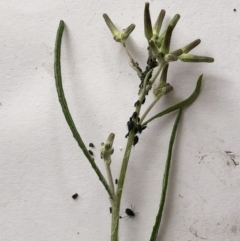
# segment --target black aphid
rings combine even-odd
[[[145,125],[146,126],[141,126],[141,128],[142,130],[146,129],[147,126]]]
[[[89,154],[93,156],[94,155],[92,151],[90,150],[88,150]]]
[[[137,112],[134,112],[132,116],[132,117],[134,120],[137,116]]]
[[[95,147],[93,143],[90,143],[89,146],[90,147],[94,148]]]
[[[134,130],[134,131],[136,135],[139,131],[139,127],[141,125],[136,126]]]
[[[78,196],[80,196],[76,193],[73,195],[72,196],[73,199],[77,199]]]
[[[112,213],[112,207],[109,208],[110,213]]]
[[[134,105],[134,107],[137,107],[140,103],[139,99]]]
[[[133,128],[134,126],[134,122],[131,120],[127,122],[128,129],[129,133]]]
[[[145,97],[142,101],[142,104],[146,103],[145,102]]]
[[[125,212],[129,217],[134,218],[135,217],[135,213],[134,210],[133,210],[129,208],[128,207],[125,211]]]
[[[139,139],[138,136],[135,136],[133,142],[133,146],[135,146],[138,142]]]
[[[118,179],[115,179],[115,183],[117,186],[118,182]]]
[[[140,125],[138,125],[137,128],[138,131],[141,135],[142,130],[142,126]],[[136,133],[137,133],[137,132],[136,131]]]

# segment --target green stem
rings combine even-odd
[[[190,104],[195,101],[198,96],[200,92],[201,86],[203,75],[201,75],[198,80],[194,91],[188,98],[181,102],[168,108],[154,116],[143,123],[142,126],[144,126],[146,125],[153,120],[164,115],[176,110],[184,107],[185,106]]]
[[[110,198],[114,198],[109,187],[104,177],[98,168],[93,158],[89,153],[75,125],[69,110],[67,102],[65,98],[65,96],[62,84],[61,67],[61,45],[64,27],[64,23],[61,19],[57,33],[55,47],[55,57],[54,66],[56,85],[59,101],[61,105],[65,118],[72,132],[73,136],[82,150],[84,154],[89,161],[100,180],[104,186],[110,197]]]
[[[147,115],[151,110],[154,106],[164,94],[163,92],[162,94],[155,98],[151,104],[149,106],[142,116],[140,120],[140,125],[146,117]]]
[[[150,240],[151,241],[156,241],[158,232],[162,218],[163,211],[166,198],[166,196],[168,185],[169,175],[171,163],[172,152],[175,138],[182,111],[181,109],[180,109],[177,117],[174,124],[170,140],[169,145],[167,160],[166,161],[165,170],[163,178],[162,191],[160,203],[158,213],[156,217],[155,225],[154,225]]]

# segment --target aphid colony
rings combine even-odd
[[[133,146],[134,146],[138,143],[139,137],[135,134],[139,133],[140,135],[142,132],[147,126],[143,126],[138,122],[140,122],[140,118],[138,117],[138,113],[135,111],[132,116],[127,123],[128,132],[125,137],[126,138],[128,137],[130,132],[133,130],[134,130],[135,136],[134,135]],[[135,107],[139,105],[140,103],[139,99],[134,105]],[[145,97],[142,102],[142,105],[145,101]],[[136,118],[137,120],[136,125],[135,122]]]

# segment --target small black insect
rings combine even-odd
[[[139,131],[139,127],[141,125],[136,126],[134,130],[134,131],[136,135]]]
[[[115,183],[117,186],[118,182],[118,179],[115,179]]]
[[[134,210],[133,210],[129,208],[128,207],[125,211],[125,213],[129,216],[127,217],[134,218],[136,214],[135,214]]]
[[[73,196],[72,194],[72,198],[74,199],[77,199],[78,195],[76,192]]]
[[[125,136],[126,139],[129,135],[129,134],[128,132]]]
[[[94,148],[95,147],[93,143],[90,143],[89,146],[90,147]]]
[[[138,136],[135,136],[133,142],[133,146],[135,146],[138,142],[139,139]]]
[[[141,126],[141,128],[142,130],[146,129],[147,126],[145,125],[146,126]]]
[[[133,128],[134,126],[134,122],[131,120],[127,122],[128,129],[129,133]]]
[[[236,9],[233,9],[234,12],[236,12]]]
[[[142,104],[146,103],[145,102],[145,97],[142,101]]]
[[[134,112],[132,116],[132,117],[134,120],[137,116],[137,112]]]
[[[93,156],[94,155],[92,151],[90,150],[88,150],[89,154]]]
[[[134,105],[134,107],[137,107],[140,103],[139,99]]]
[[[112,207],[109,208],[110,213],[112,213]]]
[[[136,126],[138,127],[135,128],[135,132],[137,135],[138,131],[141,135],[142,130],[142,126],[140,124]]]

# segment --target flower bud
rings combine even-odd
[[[125,42],[131,33],[135,28],[135,24],[131,24],[130,26],[123,30],[122,34],[121,35],[121,42],[125,48]]]
[[[147,3],[149,2],[145,3],[144,16],[144,24],[145,36],[148,40],[148,41],[152,38],[153,34],[151,20],[149,8],[149,3]]]
[[[193,55],[187,54],[183,54],[178,57],[181,61],[186,62],[205,62],[209,63],[214,62],[214,59],[210,57],[202,56]]]
[[[168,27],[167,28],[167,29],[164,40],[162,46],[162,50],[164,54],[170,53],[169,52],[170,44],[172,33],[177,23],[180,18],[180,15],[178,14],[177,13],[171,21]]]
[[[201,43],[201,41],[202,40],[198,39],[194,41],[182,48],[183,53],[187,53],[190,52],[190,51]]]
[[[165,16],[165,10],[161,10],[161,12],[160,12],[155,24],[153,28],[153,35],[155,39],[156,39],[159,34],[162,24],[163,20]]]
[[[115,41],[120,42],[121,40],[121,34],[117,28],[113,23],[106,13],[102,15],[104,16],[103,17],[106,23],[112,34]]]

